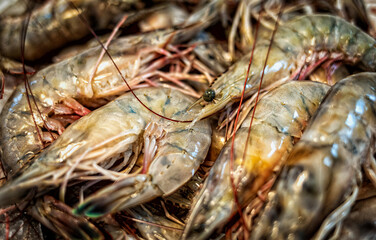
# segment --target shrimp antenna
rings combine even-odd
[[[120,70],[110,54],[107,49],[100,40],[99,38],[94,31],[90,26],[86,18],[81,14],[78,15],[81,20],[87,27],[91,33],[92,34],[103,49],[113,64],[117,71],[120,75],[122,79],[125,83],[132,94],[137,100],[141,105],[149,111],[161,118],[174,122],[185,123],[189,123],[193,121],[191,120],[179,120],[166,117],[154,111],[147,106],[139,99],[130,86],[122,74]],[[80,12],[79,10],[72,1],[69,1],[69,3],[76,11]]]
[[[28,73],[26,69],[25,62],[25,44],[26,40],[27,30],[31,17],[32,11],[35,7],[35,3],[30,4],[30,2],[28,2],[28,13],[26,18],[22,25],[21,34],[21,47],[21,57],[22,69],[25,87],[27,101],[30,111],[36,130],[38,138],[39,139],[44,149],[46,146],[43,141],[42,136],[40,132],[41,131],[38,126],[34,115],[30,99],[30,95],[39,115],[41,118],[45,127],[53,139],[55,139],[46,122],[41,113],[36,101],[29,83],[29,80],[27,75]]]
[[[245,157],[245,155],[247,150],[247,146],[250,136],[252,124],[253,122],[256,109],[259,98],[260,93],[263,79],[267,62],[268,58],[270,53],[271,47],[274,41],[275,34],[278,28],[279,22],[280,19],[283,11],[282,11],[284,6],[284,2],[282,1],[281,5],[277,18],[273,32],[271,37],[270,42],[265,60],[259,85],[258,90],[255,101],[255,104],[252,113],[252,115],[248,131],[248,135],[247,135],[245,147],[243,155],[243,160]],[[244,162],[244,160],[242,163],[243,166]]]
[[[239,105],[233,129],[233,135],[231,143],[230,158],[230,176],[231,184],[233,191],[234,198],[238,213],[244,229],[244,231],[249,231],[248,227],[246,226],[244,217],[242,213],[242,208],[239,201],[237,193],[237,185],[235,185],[235,179],[233,170],[234,160],[234,147],[237,124],[240,113],[241,107],[244,97],[247,82],[251,65],[252,65],[253,56],[256,44],[258,32],[259,27],[262,13],[260,13],[258,17],[255,34],[250,61],[247,72]],[[272,34],[270,42],[266,56],[262,72],[259,85],[258,90],[255,101],[255,105],[253,109],[252,115],[244,150],[241,165],[243,167],[249,139],[255,112],[259,97],[266,66],[269,55],[274,39],[274,37],[278,27],[278,23],[282,13],[283,7],[283,2],[282,2],[274,28]],[[262,5],[262,9],[264,9],[264,5]],[[242,236],[245,237],[245,235]]]
[[[182,232],[183,230],[184,229],[172,227],[166,226],[160,224],[154,223],[147,221],[141,220],[136,218],[125,216],[121,216],[132,221],[144,224],[149,224],[147,225],[155,226],[160,228],[169,230],[178,231]]]
[[[25,59],[24,55],[25,49],[25,45],[27,30],[30,20],[33,8],[34,8],[34,3],[32,6],[28,1],[28,13],[26,18],[22,25],[21,34],[20,39],[21,37],[21,58],[23,73],[24,82],[25,86],[26,96],[27,101],[30,111],[36,130],[38,138],[45,149],[45,145],[42,139],[42,137],[34,115],[31,103],[29,94],[31,94],[34,104],[37,106],[34,96],[33,95],[28,81],[27,72],[26,74]],[[38,107],[37,107],[38,111],[39,111]]]
[[[279,21],[283,12],[284,5],[284,1],[282,1],[279,12],[278,13],[277,19],[275,23],[275,26],[273,30],[265,60],[259,85],[255,101],[255,104],[252,113],[252,115],[250,123],[248,130],[245,146],[243,154],[243,160],[241,164],[242,166],[244,165],[244,161],[250,136],[252,124],[253,122],[256,109],[260,94],[262,83],[268,58],[270,54],[271,48],[272,44],[273,45],[275,34],[277,31],[279,25]]]
[[[248,229],[245,223],[245,220],[242,213],[242,208],[239,201],[237,191],[237,187],[235,183],[235,178],[233,170],[234,166],[234,147],[236,132],[238,120],[240,113],[241,108],[244,97],[246,86],[247,81],[249,76],[249,73],[253,60],[254,51],[256,46],[257,39],[260,22],[262,13],[260,13],[257,20],[257,25],[256,25],[254,41],[253,43],[252,50],[245,80],[243,88],[237,113],[233,128],[233,134],[231,142],[230,157],[230,179],[231,185],[233,192],[234,199],[240,219],[244,229]],[[263,4],[262,7],[263,9]]]

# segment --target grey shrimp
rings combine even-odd
[[[366,166],[365,171],[368,176],[374,176],[375,166],[373,158],[376,128],[376,73],[360,73],[343,79],[331,88],[317,111],[310,121],[300,140],[294,147],[286,162],[285,166],[276,182],[274,191],[269,194],[269,201],[257,225],[252,233],[252,239],[284,239],[288,237],[294,239],[306,239],[312,236],[319,228],[321,223],[324,222],[316,238],[321,239],[327,235],[335,225],[341,222],[348,213],[358,194],[362,181],[362,166]]]

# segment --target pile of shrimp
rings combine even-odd
[[[127,0],[48,0],[44,1],[8,0],[0,4],[0,239],[243,239],[372,239],[376,233],[376,219],[372,205],[376,198],[376,23],[372,1],[195,0],[174,2]]]

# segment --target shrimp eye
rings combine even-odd
[[[203,95],[203,99],[207,102],[210,102],[214,100],[215,96],[215,92],[214,90],[209,88],[210,89],[206,89]]]

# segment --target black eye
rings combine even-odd
[[[215,96],[215,92],[214,90],[209,88],[210,89],[206,89],[204,95],[203,93],[203,98],[206,102],[210,102],[214,100]]]

